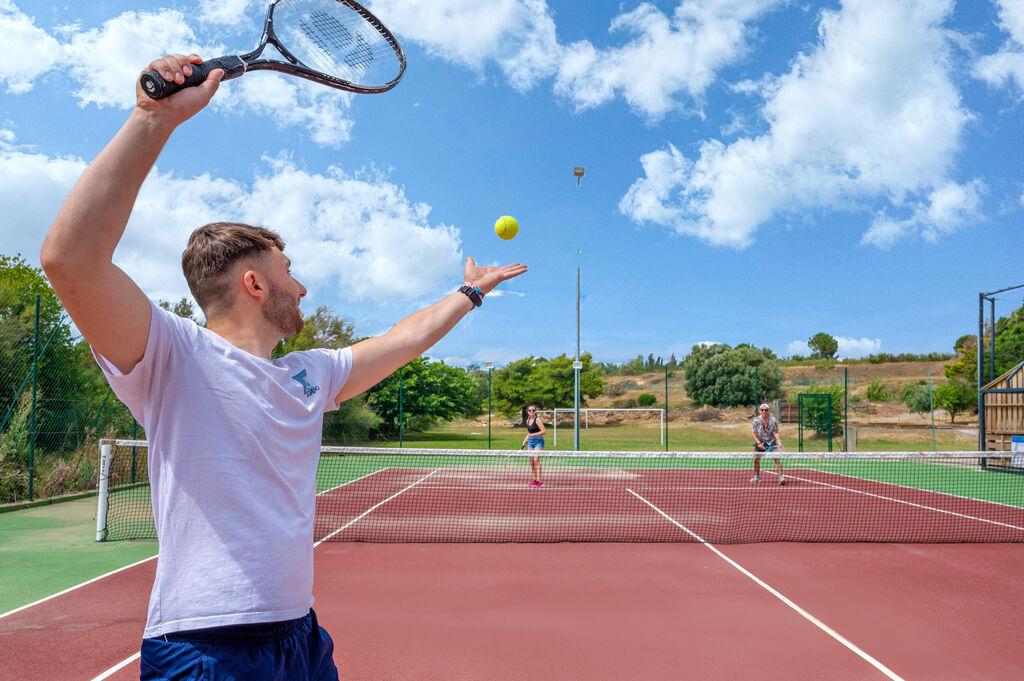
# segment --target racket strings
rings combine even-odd
[[[373,82],[387,83],[400,73],[400,62],[392,41],[358,12],[335,0],[293,0],[279,3],[275,11],[275,24],[282,41],[299,61],[328,75],[352,82],[368,83]]]

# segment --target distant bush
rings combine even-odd
[[[947,353],[933,352],[924,354],[906,353],[901,353],[895,354],[885,353],[873,354],[858,360],[845,360],[852,363],[864,363],[875,364],[901,362],[927,362],[946,361],[955,357],[955,354]]]
[[[866,391],[866,396],[869,401],[876,402],[886,402],[892,400],[895,395],[886,389],[888,385],[878,380],[874,380],[869,385]]]
[[[722,411],[713,407],[705,406],[695,411],[692,415],[692,420],[700,422],[712,421],[717,420],[721,420],[722,416]]]
[[[931,410],[931,398],[928,387],[924,382],[918,384],[904,386],[899,393],[899,399],[907,408],[910,413],[929,413]]]
[[[620,396],[624,394],[625,390],[624,386],[620,383],[606,383],[604,394],[610,397],[616,397]]]
[[[652,405],[656,404],[657,400],[653,394],[647,393],[643,393],[637,397],[637,405],[640,407],[649,407]]]

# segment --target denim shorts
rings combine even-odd
[[[532,450],[535,449],[544,449],[544,438],[541,436],[530,436],[528,439],[528,449]]]
[[[333,642],[325,630],[318,625],[315,613],[311,610],[305,617],[283,622],[229,626],[175,633],[143,640],[141,651],[141,681],[224,681],[242,679],[254,681],[338,681],[339,677],[333,658]]]

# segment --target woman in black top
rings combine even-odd
[[[546,432],[542,419],[538,417],[536,406],[531,404],[527,408],[527,417],[526,421],[527,435],[522,445],[532,451],[544,451],[544,436]],[[541,465],[539,455],[530,455],[530,462],[533,478],[530,485],[534,487],[542,487],[541,474]]]

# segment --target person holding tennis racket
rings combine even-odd
[[[373,386],[440,340],[498,284],[527,272],[525,264],[483,267],[466,257],[462,288],[399,322],[386,333],[341,350],[315,349],[270,359],[275,344],[303,328],[300,303],[307,290],[292,275],[283,240],[270,229],[231,222],[210,223],[193,231],[181,260],[186,280],[208,323],[206,328],[161,309],[112,261],[142,184],[175,129],[206,107],[217,91],[223,72],[215,68],[202,83],[155,100],[136,85],[136,106],[121,129],[82,173],[44,239],[39,258],[50,283],[87,342],[112,388],[144,428],[150,443],[149,472],[159,554],[141,649],[141,679],[338,680],[331,638],[319,625],[312,607],[315,482],[324,413]],[[182,83],[201,62],[199,56],[168,55],[148,66],[169,81]]]
[[[751,483],[761,483],[760,471],[761,457],[765,452],[780,451],[785,451],[782,445],[778,421],[771,415],[769,406],[764,403],[759,406],[759,416],[755,417],[752,424],[752,433],[754,441],[754,476],[750,479]],[[785,485],[785,480],[781,462],[779,458],[773,458],[776,465],[779,485]]]
[[[530,451],[544,451],[544,436],[547,430],[538,414],[536,405],[532,404],[527,407],[527,417],[526,421],[527,435],[524,439],[523,444]],[[541,463],[539,454],[529,454],[530,464],[533,478],[529,486],[540,487],[544,484],[541,479]]]

